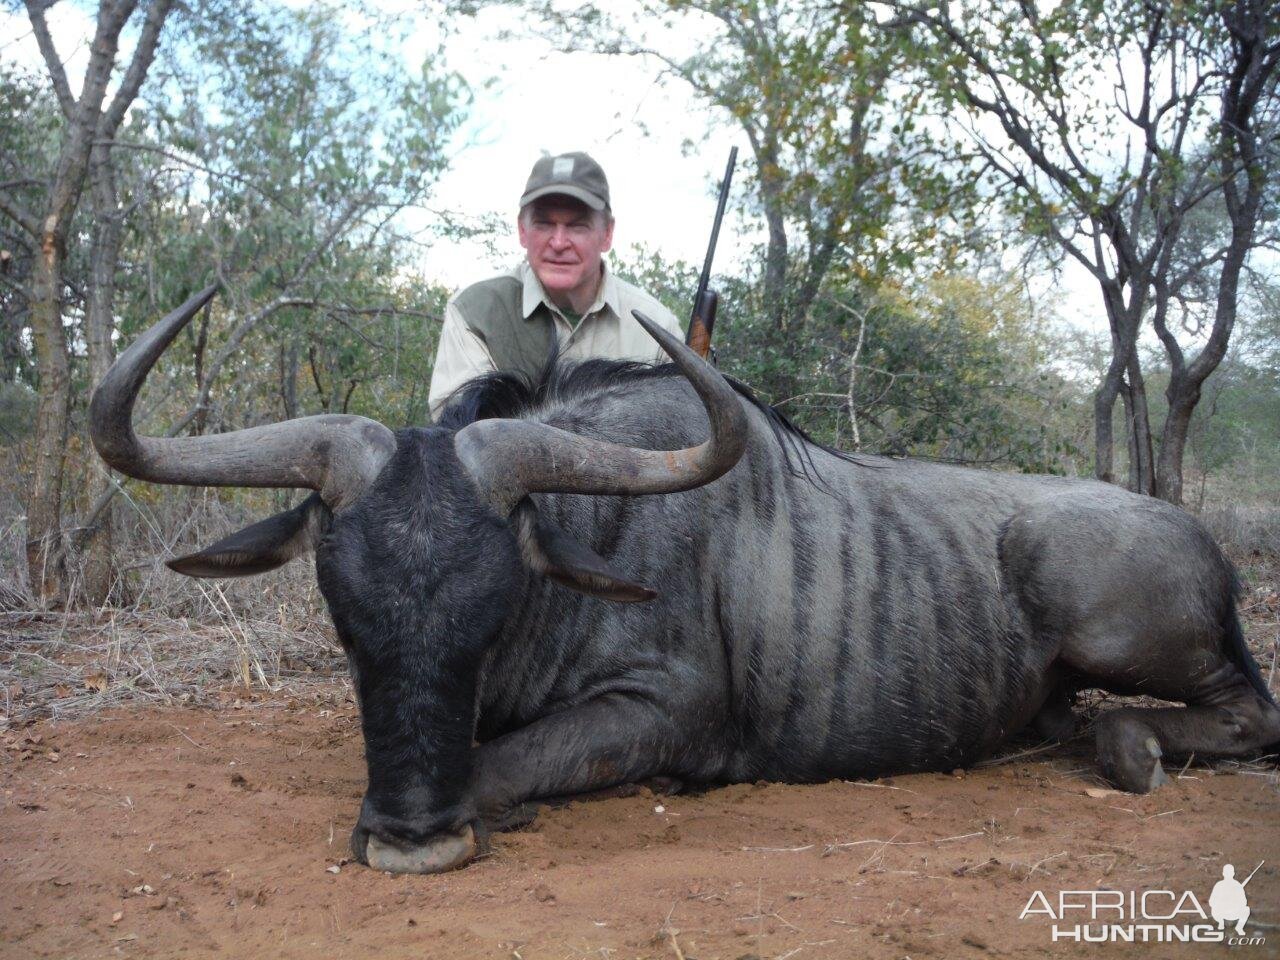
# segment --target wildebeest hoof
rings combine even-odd
[[[1152,736],[1145,739],[1144,747],[1150,759],[1150,771],[1148,775],[1146,789],[1140,792],[1149,792],[1163,785],[1168,782],[1168,778],[1164,771],[1161,763],[1162,751],[1156,738]]]
[[[1099,759],[1105,776],[1120,789],[1137,794],[1149,793],[1168,781],[1161,763],[1162,750],[1156,737],[1150,728],[1133,717],[1118,712],[1099,721],[1097,741]]]
[[[425,874],[444,872],[461,866],[473,858],[477,849],[476,837],[472,827],[469,823],[456,833],[440,833],[423,845],[407,846],[385,842],[372,833],[368,836],[365,847],[365,861],[371,868],[381,871],[400,874],[408,873]]]

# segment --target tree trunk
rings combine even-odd
[[[1134,404],[1134,392],[1127,379],[1120,387],[1120,397],[1124,402],[1124,431],[1125,449],[1128,453],[1129,467],[1129,478],[1125,486],[1136,493],[1142,489],[1142,452],[1138,444],[1139,432],[1136,428],[1134,422],[1137,417],[1137,408]]]
[[[777,157],[777,146],[772,132],[765,130],[762,143],[753,136],[752,141],[757,163],[761,201],[768,231],[763,294],[765,312],[777,329],[784,329],[787,322],[787,302],[786,277],[789,252],[782,192],[781,170]]]
[[[122,214],[118,208],[117,191],[110,146],[100,142],[93,147],[90,166],[91,206],[94,221],[91,242],[91,268],[85,321],[90,384],[95,387],[105,376],[113,361],[114,297],[122,227]],[[110,600],[116,579],[113,528],[113,509],[109,504],[98,515],[95,521],[81,533],[80,546],[84,551],[83,580],[84,598],[89,604],[100,605]],[[111,488],[110,471],[101,459],[91,455],[86,466],[89,475],[86,485],[87,503],[94,503]],[[86,432],[83,449],[90,452],[93,448]]]
[[[767,316],[771,318],[777,329],[785,329],[787,320],[786,295],[786,271],[788,256],[788,245],[783,214],[777,204],[770,204],[766,198],[766,220],[768,228],[764,284],[764,308]]]
[[[793,325],[804,323],[829,271],[835,251],[837,234],[843,221],[842,213],[834,211],[823,229],[806,266],[804,277],[788,307],[789,313],[789,322]]]
[[[33,269],[31,326],[39,379],[33,475],[27,503],[27,533],[26,558],[32,594],[42,603],[55,603],[61,599],[63,580],[63,556],[61,540],[61,515],[65,449],[67,441],[70,381],[68,349],[62,324],[61,291],[65,248],[56,216],[45,218],[45,234]]]
[[[1094,398],[1095,444],[1095,477],[1103,482],[1114,483],[1114,441],[1113,426],[1114,406],[1121,387],[1119,370],[1109,369]]]
[[[17,382],[22,357],[21,344],[21,324],[17,311],[4,311],[0,318],[0,380],[7,384]]]
[[[208,406],[205,400],[207,387],[206,380],[205,365],[212,300],[203,309],[198,322],[193,350],[193,364],[197,396],[199,403],[191,423],[190,434],[194,436],[202,435],[207,428]]]
[[[1173,366],[1166,394],[1169,407],[1163,427],[1156,487],[1157,496],[1179,505],[1183,499],[1183,464],[1188,432],[1195,408],[1200,399],[1203,383],[1218,367],[1226,353],[1237,312],[1239,280],[1252,245],[1261,190],[1259,186],[1257,197],[1244,212],[1248,222],[1239,222],[1233,214],[1232,237],[1219,277],[1214,324],[1207,343],[1200,353],[1190,364]]]
[[[1131,349],[1127,366],[1127,380],[1129,387],[1130,410],[1129,429],[1133,440],[1131,448],[1136,456],[1130,483],[1130,490],[1147,495],[1154,495],[1155,483],[1154,479],[1153,446],[1149,409],[1145,392],[1145,381],[1141,372],[1137,349]]]
[[[1115,482],[1114,467],[1114,442],[1113,419],[1116,400],[1125,389],[1124,379],[1127,361],[1122,334],[1123,325],[1119,317],[1120,311],[1110,294],[1104,291],[1108,317],[1112,333],[1112,354],[1105,374],[1094,399],[1095,441],[1095,478],[1110,483]],[[1130,422],[1126,400],[1126,423]]]
[[[1169,401],[1169,408],[1163,428],[1155,495],[1180,506],[1183,502],[1183,462],[1188,433],[1194,410],[1199,400],[1200,390],[1198,385],[1192,386],[1184,382],[1175,384],[1172,380],[1166,394]]]
[[[33,271],[32,331],[40,380],[36,421],[35,468],[27,506],[28,540],[26,552],[29,577],[34,595],[43,603],[63,599],[62,499],[70,397],[69,354],[64,332],[61,299],[67,240],[84,186],[94,143],[103,129],[113,134],[119,126],[150,65],[161,28],[173,0],[156,0],[149,7],[133,58],[105,114],[102,108],[115,64],[120,33],[137,6],[136,0],[101,3],[79,98],[75,99],[45,19],[47,4],[27,0],[28,15],[66,123],[57,166],[49,191],[46,209],[35,232],[40,250]]]
[[[1149,494],[1153,488],[1152,443],[1148,407],[1136,344],[1141,317],[1139,304],[1125,302],[1120,283],[1103,284],[1102,292],[1112,338],[1112,351],[1107,370],[1095,396],[1094,412],[1095,428],[1095,477],[1105,482],[1115,483],[1113,414],[1117,398],[1124,398],[1124,419],[1129,457],[1128,488]]]
[[[327,413],[331,413],[330,404],[330,395],[324,388],[319,370],[321,365],[317,358],[314,344],[308,346],[308,353],[309,367],[316,390],[321,408]]]
[[[284,419],[293,419],[297,417],[297,380],[299,369],[299,351],[296,341],[291,338],[287,344],[281,344],[279,357],[280,367],[280,394]]]

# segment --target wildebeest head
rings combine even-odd
[[[264,572],[315,548],[318,579],[347,654],[360,704],[369,780],[352,843],[356,856],[379,869],[425,873],[466,861],[474,851],[469,784],[475,688],[482,655],[507,615],[511,588],[524,575],[520,564],[574,589],[618,601],[650,600],[656,594],[613,570],[604,559],[539,517],[529,493],[622,494],[671,493],[709,483],[731,468],[743,453],[747,433],[743,409],[732,387],[683,344],[637,314],[637,318],[677,364],[702,399],[710,419],[711,437],[699,446],[673,451],[641,450],[577,435],[539,422],[483,419],[456,431],[439,427],[393,432],[378,422],[352,415],[321,415],[208,436],[172,438],[138,437],[132,427],[132,408],[145,377],[166,347],[216,292],[210,286],[164,318],[124,351],[98,387],[90,405],[91,434],[97,450],[111,466],[135,478],[170,484],[311,488],[316,493],[292,510],[252,525],[199,552],[169,562],[176,571],[193,576],[238,576]]]

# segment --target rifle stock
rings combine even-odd
[[[719,299],[716,291],[707,289],[699,296],[693,312],[687,337],[687,345],[705,359],[709,356],[711,337],[715,322]]]

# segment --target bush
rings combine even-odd
[[[18,383],[0,383],[0,445],[14,444],[28,437],[33,432],[37,400],[35,393],[26,385]]]

